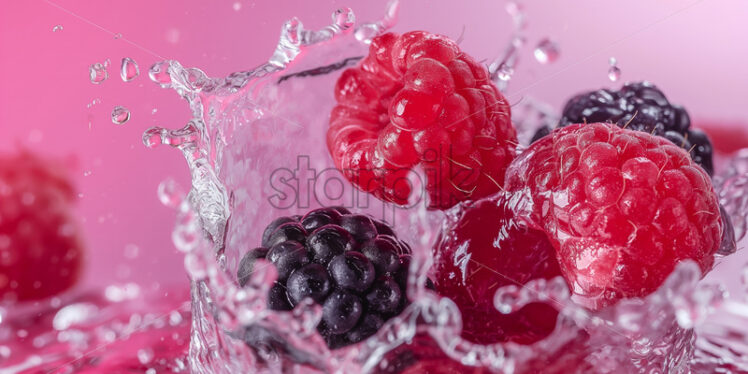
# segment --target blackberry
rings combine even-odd
[[[281,217],[271,222],[262,235],[262,247],[250,250],[242,258],[237,273],[239,284],[244,287],[250,277],[257,259],[265,259],[277,267],[278,279],[268,293],[268,308],[275,310],[289,310],[307,297],[322,306],[322,319],[317,329],[332,349],[359,342],[374,334],[386,320],[399,314],[409,303],[405,294],[405,283],[409,266],[410,246],[397,238],[392,228],[383,222],[362,214],[353,214],[345,208],[332,207],[313,210],[302,217]],[[278,346],[278,342],[274,340],[267,342],[261,339],[245,340],[252,347]],[[279,353],[289,351],[285,347]]]
[[[713,174],[711,142],[703,132],[695,129],[690,129],[690,119],[688,114],[682,106],[671,104],[662,92],[652,83],[644,81],[625,84],[619,91],[604,89],[583,93],[575,96],[568,100],[564,108],[558,127],[564,127],[572,124],[604,122],[614,123],[621,127],[645,132],[666,138],[676,145],[689,151],[693,160],[701,166],[709,175]],[[533,138],[533,142],[546,135],[550,132],[550,128],[544,127],[539,129]]]

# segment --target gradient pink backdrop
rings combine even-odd
[[[158,88],[147,79],[147,69],[153,63],[164,58],[180,60],[184,65],[199,67],[213,77],[256,66],[270,56],[283,21],[296,15],[310,28],[329,24],[331,11],[344,5],[353,8],[360,20],[372,20],[381,16],[385,1],[210,1],[188,0],[151,1],[145,0],[113,1],[30,0],[0,2],[0,153],[24,147],[54,156],[69,156],[76,161],[75,176],[82,196],[79,205],[89,248],[86,286],[134,280],[146,286],[185,283],[184,264],[169,240],[175,214],[157,201],[156,186],[167,176],[189,185],[187,170],[180,154],[168,148],[146,149],[140,142],[142,132],[153,124],[180,128],[188,118],[187,106],[174,93]],[[748,2],[741,0],[702,1],[666,0],[633,0],[612,3],[597,0],[527,1],[530,45],[549,35],[561,45],[561,58],[553,64],[541,65],[533,60],[531,48],[524,51],[519,71],[509,90],[510,101],[516,102],[526,93],[558,107],[574,92],[606,85],[619,86],[606,79],[608,57],[616,56],[623,71],[622,80],[652,79],[676,102],[686,106],[694,118],[723,120],[733,124],[748,121],[748,50],[746,46]],[[498,57],[510,37],[511,22],[504,9],[506,1],[451,1],[403,0],[397,30],[424,29],[458,38],[464,26],[463,48],[481,60]],[[138,61],[142,75],[128,84],[119,79],[119,62],[125,56]],[[88,81],[88,65],[110,59],[109,79],[99,86]],[[112,107],[123,104],[132,111],[132,119],[121,127],[109,121]],[[133,260],[124,258],[125,248],[132,243],[140,248],[140,256]],[[102,102],[88,109],[86,105],[98,98]],[[63,29],[53,33],[54,25],[61,25]],[[735,124],[734,131],[747,131]]]

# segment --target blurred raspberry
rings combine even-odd
[[[68,289],[75,284],[79,277],[82,265],[82,242],[79,229],[73,217],[72,206],[76,196],[71,182],[61,166],[27,152],[17,154],[0,156],[0,300],[11,301],[24,301],[41,299],[55,295]]]

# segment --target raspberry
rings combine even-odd
[[[593,123],[571,125],[557,130],[535,143],[513,163],[507,173],[507,189],[528,194],[532,201],[532,220],[544,229],[554,244],[563,274],[578,301],[591,308],[606,306],[621,298],[640,297],[655,291],[680,260],[691,259],[699,264],[703,272],[710,270],[722,239],[723,227],[718,203],[709,176],[689,157],[687,152],[663,138],[638,131],[621,129],[611,124]]]
[[[538,303],[529,304],[519,311],[508,315],[500,313],[493,305],[493,296],[498,288],[509,285],[523,285],[530,280],[540,278],[548,279],[561,275],[553,247],[542,231],[531,229],[513,213],[515,201],[510,200],[503,193],[491,197],[461,205],[449,214],[449,218],[443,227],[440,239],[434,249],[434,278],[437,291],[453,300],[460,309],[463,319],[463,337],[475,343],[486,344],[508,341],[529,344],[545,337],[554,329],[557,311],[549,305]]]
[[[241,260],[237,274],[239,284],[243,286],[247,283],[257,259],[265,259],[274,265],[278,272],[278,279],[269,291],[268,306],[274,310],[290,310],[307,297],[322,306],[322,321],[317,328],[332,349],[359,342],[374,334],[386,320],[399,314],[408,303],[405,293],[404,281],[407,277],[410,249],[405,243],[397,239],[389,225],[365,215],[352,214],[345,208],[330,207],[314,210],[301,217],[281,217],[271,222],[263,233],[262,247],[248,251]]]
[[[702,131],[695,129],[690,129],[690,117],[683,107],[670,103],[661,90],[651,83],[646,81],[625,84],[619,91],[604,89],[580,94],[570,99],[566,104],[558,128],[580,123],[611,122],[628,129],[642,131],[666,138],[684,149],[689,150],[694,161],[711,175],[713,174],[712,155],[712,145],[708,138]],[[534,139],[539,138],[548,133],[548,128],[539,130]]]
[[[511,123],[509,104],[489,80],[487,70],[461,51],[454,42],[445,37],[420,31],[414,31],[400,35],[389,33],[373,38],[368,57],[364,58],[359,66],[345,70],[336,84],[335,95],[338,104],[332,111],[327,138],[328,147],[335,164],[355,186],[387,202],[406,204],[411,193],[411,184],[407,178],[411,169],[420,166],[424,172],[430,208],[446,209],[463,200],[480,198],[499,191],[503,183],[505,170],[515,154],[516,132]]]
[[[78,226],[72,215],[72,206],[76,196],[70,181],[58,165],[26,152],[15,155],[0,157],[0,301],[21,301],[36,300],[53,296],[72,287],[79,278],[82,265],[82,242]]]

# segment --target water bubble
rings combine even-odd
[[[96,98],[91,101],[91,102],[87,104],[87,108],[89,108],[89,109],[94,106],[99,104],[103,101],[99,98]]]
[[[180,312],[176,310],[173,311],[169,313],[169,324],[172,326],[176,326],[180,324],[183,320],[183,318]]]
[[[6,359],[10,357],[11,353],[11,349],[7,346],[3,345],[4,346],[0,346],[0,358],[2,358]]]
[[[621,75],[621,71],[619,67],[617,65],[617,59],[613,57],[610,57],[609,62],[608,77],[610,81],[615,82],[619,80]]]
[[[130,118],[130,111],[126,108],[122,106],[116,106],[113,110],[111,116],[112,121],[114,124],[121,125],[127,122]]]
[[[161,182],[158,186],[157,192],[160,202],[164,205],[168,207],[175,208],[179,206],[184,199],[185,193],[175,180],[168,178]]]
[[[140,73],[138,64],[132,59],[128,57],[122,59],[121,65],[120,76],[123,81],[128,82],[132,80],[137,77]]]
[[[149,70],[149,78],[154,82],[158,84],[163,88],[167,88],[171,86],[171,78],[168,71],[169,66],[167,62],[163,61],[162,62],[158,62],[151,66]]]
[[[515,2],[508,2],[505,7],[506,12],[511,16],[516,30],[520,30],[524,28],[526,21],[526,16],[524,12],[524,6]]]
[[[502,81],[509,81],[514,73],[514,69],[508,64],[501,64],[498,69],[496,73],[497,74],[497,78]]]
[[[53,33],[54,32],[62,31],[63,30],[63,26],[60,24],[56,25],[52,28]]]
[[[133,244],[127,244],[124,249],[124,254],[125,258],[132,259],[134,259],[138,257],[139,253],[139,248],[137,245]]]
[[[138,297],[140,293],[140,288],[137,284],[133,283],[128,283],[123,285],[111,285],[107,287],[104,292],[106,299],[112,302],[121,302],[125,300],[130,300],[134,299]]]
[[[608,71],[608,79],[613,82],[615,82],[619,80],[621,75],[621,69],[616,66],[611,66]]]
[[[95,84],[100,84],[108,78],[108,73],[105,66],[100,63],[93,63],[89,68],[90,77],[90,81]]]
[[[74,325],[82,323],[94,317],[99,313],[99,309],[96,305],[89,303],[77,303],[68,305],[59,310],[55,315],[53,319],[53,325],[54,329],[60,331],[65,330]]]
[[[547,38],[544,38],[539,42],[534,51],[534,55],[537,61],[542,64],[552,63],[556,61],[560,55],[560,51],[557,43]]]
[[[355,24],[355,15],[353,11],[349,8],[342,8],[335,11],[332,15],[333,23],[339,27],[344,30],[348,29]]]
[[[146,348],[137,351],[137,353],[138,361],[142,364],[148,364],[154,358],[154,354],[153,350]]]

